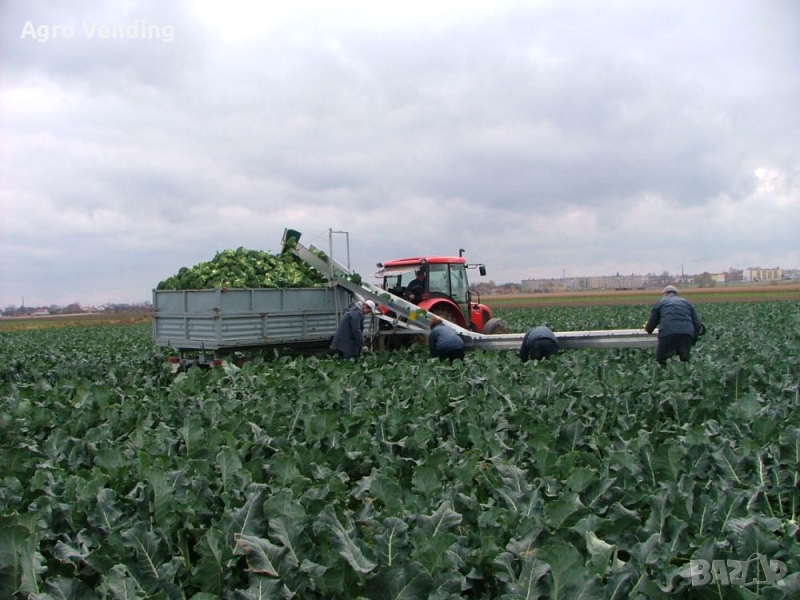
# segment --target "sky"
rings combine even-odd
[[[351,266],[369,279],[379,261],[427,254],[456,255],[462,247],[469,261],[487,264],[485,280],[472,270],[473,282],[590,275],[715,272],[752,267],[800,268],[800,3],[795,0],[424,1],[296,1],[4,0],[0,3],[0,307],[146,302],[158,282],[225,249],[242,247],[278,253],[284,228],[303,231],[302,241],[327,250],[332,229],[334,256],[344,263],[349,239]]]

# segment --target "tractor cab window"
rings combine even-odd
[[[450,264],[450,279],[451,295],[454,301],[460,304],[467,304],[468,280],[465,265],[461,264]]]
[[[440,293],[448,296],[450,295],[448,271],[448,264],[429,264],[428,287],[429,293]]]
[[[457,304],[466,304],[468,297],[468,279],[465,265],[461,264],[439,263],[428,263],[427,268],[427,279],[426,283],[427,293],[451,297]],[[415,280],[417,267],[408,270],[396,271],[384,275],[384,289],[398,296],[403,296],[409,285]]]
[[[415,269],[408,271],[400,272],[385,276],[384,285],[384,289],[396,295],[402,296],[404,291],[407,287],[415,278]]]

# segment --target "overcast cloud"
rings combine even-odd
[[[376,261],[428,253],[455,254],[464,247],[470,260],[484,262],[496,283],[532,278],[626,273],[720,271],[751,266],[800,268],[800,3],[793,0],[626,1],[360,2],[77,1],[7,0],[0,4],[0,306],[81,303],[142,302],[161,279],[237,246],[277,252],[285,226],[305,232],[303,240],[326,246],[328,229],[349,231],[353,265],[361,274],[372,273]],[[100,38],[101,26],[126,28],[125,38]]]

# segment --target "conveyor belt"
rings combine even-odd
[[[344,288],[363,300],[373,300],[376,304],[385,306],[403,320],[381,317],[385,321],[392,323],[396,332],[427,335],[430,330],[430,322],[434,315],[410,302],[376,286],[364,281],[356,283],[353,272],[330,257],[323,258],[296,242],[290,249],[297,256],[328,277],[331,284]],[[649,334],[642,329],[607,330],[554,332],[562,349],[648,348],[657,346],[657,337],[655,333]],[[467,349],[497,350],[518,350],[525,333],[486,335],[465,329],[449,321],[442,319],[444,325],[456,330],[465,342]]]

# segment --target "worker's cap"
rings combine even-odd
[[[662,291],[662,294],[667,294],[671,293],[678,294],[678,290],[675,286],[671,285],[667,285]]]
[[[423,269],[417,269],[415,272],[416,277],[417,276],[426,274],[425,273]]]
[[[376,309],[376,305],[374,301],[370,300],[366,300],[365,303],[365,305],[369,307],[370,310],[374,312]]]

